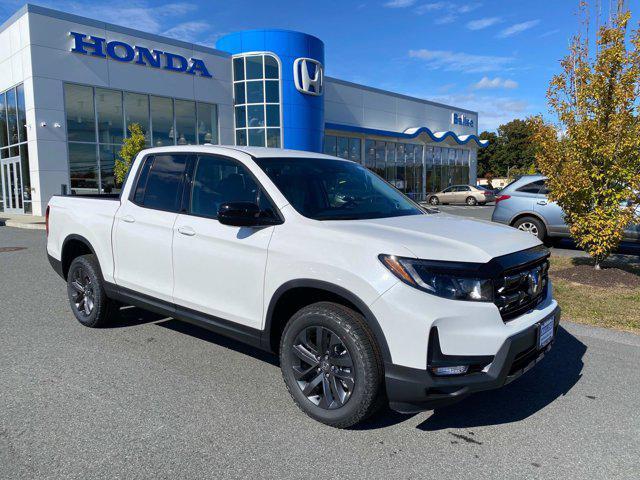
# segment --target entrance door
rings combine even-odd
[[[23,200],[23,180],[20,159],[20,157],[14,157],[0,160],[0,179],[2,182],[2,190],[4,209],[5,213],[24,213]]]

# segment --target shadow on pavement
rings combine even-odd
[[[564,395],[581,379],[583,366],[583,357],[587,349],[585,345],[560,326],[554,346],[547,356],[531,370],[512,383],[500,389],[474,394],[462,401],[453,405],[435,410],[429,418],[416,427],[422,430],[431,431],[453,428],[466,428],[515,422],[525,419],[553,402],[559,397]]]
[[[277,356],[259,349],[205,329],[188,323],[173,319],[169,319],[162,322],[156,323],[156,325],[165,328],[206,341],[211,342],[224,347],[252,357],[275,366],[279,367],[279,361]]]
[[[122,306],[119,310],[113,317],[113,319],[107,326],[103,327],[108,329],[115,328],[125,328],[144,324],[157,322],[168,317],[132,306]]]
[[[617,257],[622,258],[621,256],[628,255],[632,255],[636,256],[640,255],[640,243],[622,242],[612,256],[615,258]],[[574,250],[582,252],[581,248],[577,246],[573,240],[569,238],[559,238],[552,241],[553,246],[557,248],[570,250]],[[626,260],[632,262],[633,259]]]

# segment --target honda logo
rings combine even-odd
[[[321,63],[316,60],[308,58],[299,58],[294,61],[294,82],[297,90],[304,94],[319,96],[323,94],[323,67]]]

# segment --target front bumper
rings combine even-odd
[[[385,378],[387,395],[392,409],[402,413],[412,413],[434,408],[456,402],[475,392],[499,388],[511,382],[533,367],[551,348],[553,341],[540,350],[537,347],[539,322],[516,334],[507,338],[494,357],[488,359],[488,366],[481,371],[460,376],[446,377],[434,376],[426,370],[412,368],[391,364],[385,365]],[[551,314],[546,316],[543,320],[554,317],[554,340],[556,336],[560,317],[560,309],[558,306]],[[454,361],[464,365],[464,357],[456,356]],[[477,362],[477,357],[469,357],[469,363]]]

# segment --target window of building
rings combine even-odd
[[[282,145],[281,115],[280,100],[280,67],[278,59],[270,53],[239,56],[233,59],[234,91],[235,139],[237,145],[264,146],[276,148]]]
[[[22,84],[0,93],[0,159],[5,160],[0,171],[0,212],[7,210],[15,212],[32,213],[29,158],[27,144],[26,110],[25,103],[24,88]]]
[[[120,188],[115,184],[113,169],[124,139],[129,135],[128,127],[135,123],[141,126],[149,146],[156,146],[219,143],[217,105],[205,103],[71,84],[65,84],[65,100],[71,188],[71,193],[118,193]]]

